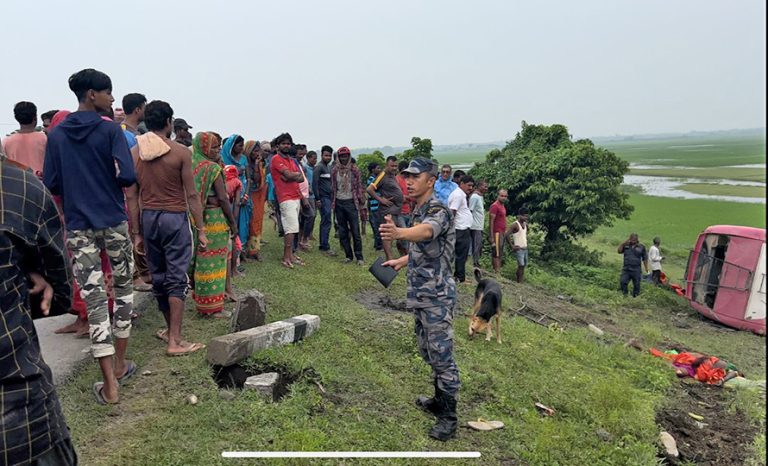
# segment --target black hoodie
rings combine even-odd
[[[133,185],[136,181],[135,169],[125,136],[118,124],[105,120],[94,111],[78,111],[71,114],[48,135],[44,169],[44,183],[53,194],[62,196],[66,227],[70,230],[103,229],[116,226],[127,220],[123,188]]]

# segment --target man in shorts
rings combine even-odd
[[[271,158],[270,171],[275,188],[275,192],[279,206],[279,213],[284,232],[284,250],[282,265],[287,268],[292,269],[295,264],[304,265],[303,261],[293,253],[293,239],[299,232],[299,218],[302,196],[299,184],[304,181],[304,177],[295,160],[291,155],[293,143],[291,135],[287,133],[283,133],[275,139],[279,152]]]
[[[512,249],[516,256],[518,267],[516,273],[516,280],[519,284],[523,282],[525,267],[528,265],[529,259],[527,244],[528,209],[524,208],[520,208],[517,213],[517,217],[515,222],[510,227],[507,237],[512,236],[513,242]]]

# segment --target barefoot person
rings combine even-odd
[[[529,212],[525,207],[518,209],[516,221],[511,225],[507,234],[507,238],[512,237],[513,244],[511,246],[517,260],[518,266],[516,272],[516,279],[517,283],[522,283],[524,278],[524,271],[529,261],[529,257],[527,245],[527,240],[528,218]]]
[[[188,285],[187,273],[192,257],[192,239],[187,212],[191,212],[197,236],[198,249],[205,250],[208,242],[205,232],[200,198],[196,189],[189,148],[170,140],[173,121],[173,110],[167,102],[154,101],[147,104],[145,110],[145,123],[149,132],[137,137],[137,144],[132,150],[137,176],[137,184],[128,190],[132,225],[142,225],[142,231],[136,230],[132,232],[137,245],[144,244],[146,254],[152,279],[153,291],[167,324],[166,332],[159,332],[158,336],[167,341],[166,355],[173,356],[186,354],[202,349],[205,345],[183,341],[181,334],[182,320]],[[141,222],[139,222],[139,201],[141,206]]]
[[[495,272],[499,273],[502,263],[504,245],[507,226],[506,225],[506,209],[505,205],[508,198],[508,191],[505,189],[499,189],[496,201],[492,204],[489,210],[489,236],[491,243],[491,247],[492,265]]]
[[[299,234],[299,218],[302,195],[298,184],[305,180],[301,171],[291,153],[293,142],[291,135],[287,133],[283,133],[275,139],[279,153],[271,158],[270,169],[275,188],[275,192],[279,206],[279,210],[276,214],[280,216],[284,232],[284,249],[282,263],[284,267],[292,269],[296,263],[303,265],[303,261],[293,253],[293,237]]]
[[[123,190],[136,182],[135,170],[126,140],[119,125],[105,120],[96,112],[110,110],[113,102],[111,79],[105,74],[93,69],[85,69],[69,77],[69,86],[78,99],[78,111],[71,114],[49,135],[45,159],[44,182],[52,194],[61,196],[67,231],[67,245],[74,258],[74,271],[87,306],[92,355],[98,360],[104,381],[94,384],[94,393],[99,403],[118,403],[118,381],[131,376],[136,370],[136,364],[125,359],[130,335],[133,300],[132,278],[133,268],[133,252],[127,220]],[[100,256],[101,249],[105,249],[112,267],[115,302],[114,323],[109,322],[108,302]]]
[[[193,296],[198,313],[205,316],[225,317],[224,310],[226,280],[228,264],[228,249],[229,239],[237,236],[237,223],[233,215],[228,197],[222,168],[217,162],[220,149],[220,141],[213,133],[201,132],[196,135],[193,141],[193,152],[192,161],[196,188],[204,207],[204,230],[209,242],[206,250],[195,248],[192,267],[195,286]]]
[[[435,439],[446,441],[454,436],[457,428],[456,402],[460,385],[458,368],[453,358],[453,309],[456,302],[456,287],[451,268],[454,259],[455,233],[451,213],[436,197],[433,190],[437,175],[437,167],[434,161],[417,156],[402,173],[406,178],[408,193],[416,202],[413,212],[413,226],[409,228],[398,227],[389,216],[380,227],[382,239],[388,241],[404,240],[410,242],[408,255],[382,264],[398,270],[407,266],[407,307],[414,312],[415,320],[415,329],[420,355],[432,368],[435,393],[433,398],[418,397],[417,406],[437,416],[437,422],[428,434]]]

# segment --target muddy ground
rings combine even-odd
[[[675,438],[680,455],[678,461],[691,462],[698,465],[726,466],[731,465],[742,465],[750,455],[749,447],[757,432],[757,427],[752,426],[743,414],[729,408],[727,398],[723,388],[703,384],[691,379],[682,379],[671,396],[670,402],[656,415],[656,422]],[[702,421],[696,421],[689,413],[704,417]],[[670,461],[673,465],[677,461]]]

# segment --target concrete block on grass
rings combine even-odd
[[[285,320],[254,328],[217,337],[210,341],[207,347],[207,359],[210,364],[228,366],[235,364],[247,358],[259,350],[294,343],[310,335],[320,327],[320,316],[305,314]]]
[[[266,321],[267,309],[264,295],[257,290],[250,290],[238,298],[237,306],[232,316],[230,328],[230,332],[237,332],[264,325]]]
[[[256,391],[266,399],[270,401],[274,401],[277,386],[280,382],[280,374],[272,372],[274,373],[266,373],[248,377],[244,383],[243,389]]]

